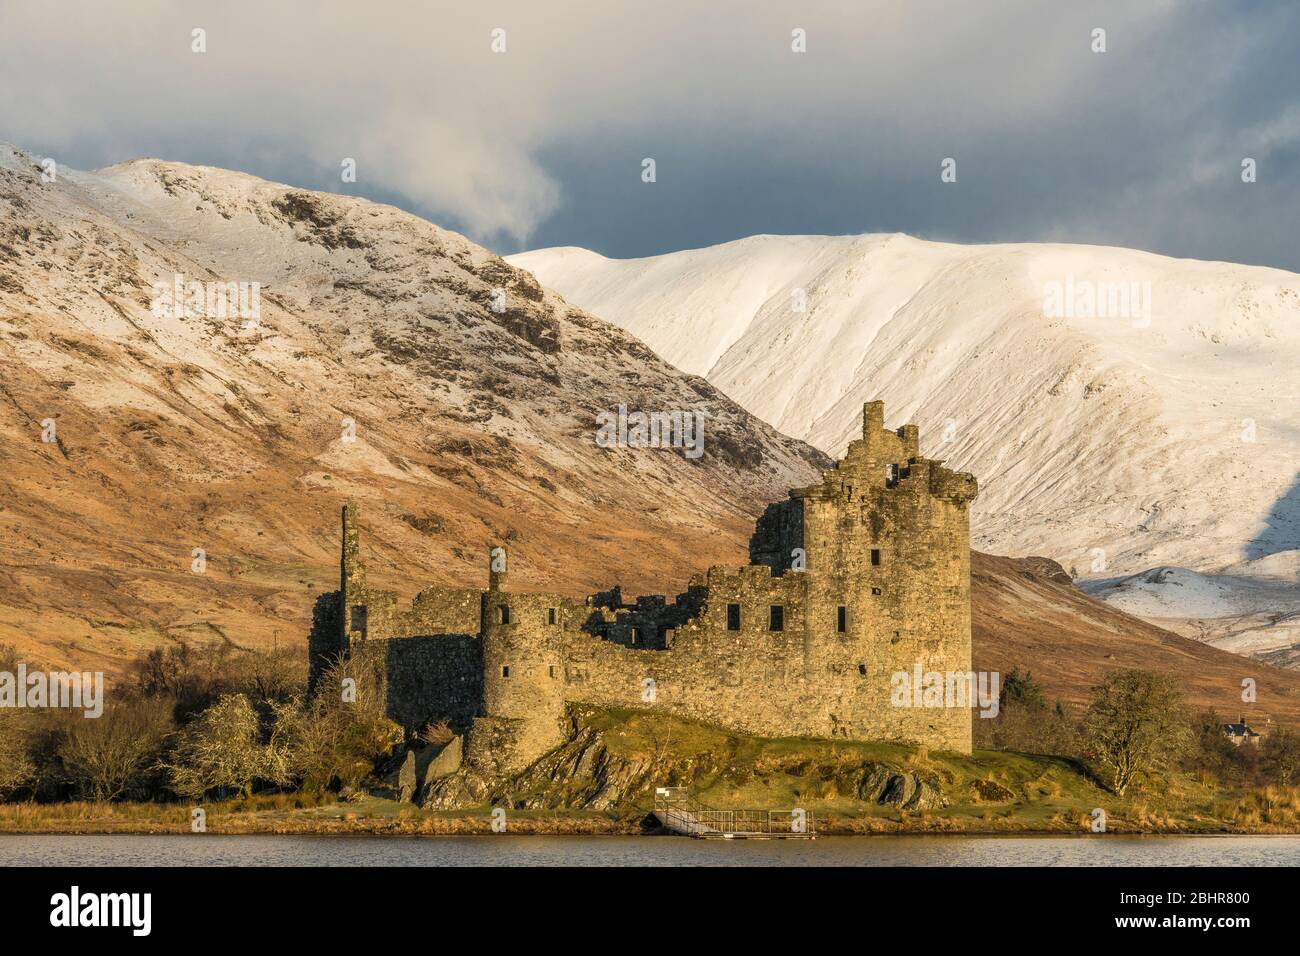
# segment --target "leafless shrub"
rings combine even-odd
[[[273,732],[269,743],[263,743],[260,718],[248,698],[240,693],[222,697],[179,734],[174,753],[163,765],[177,794],[192,799],[202,799],[210,792],[235,792],[247,797],[258,780],[280,785],[289,782],[289,751],[282,734]]]
[[[99,801],[109,801],[128,796],[147,796],[150,789],[150,778],[166,739],[173,727],[170,700],[156,698],[125,700],[109,706],[100,717],[92,719],[76,714],[67,715],[63,721],[64,731],[57,753],[65,778],[79,797]]]
[[[420,730],[418,737],[424,744],[441,745],[450,742],[456,735],[450,726],[444,720],[436,723],[428,723]]]
[[[372,662],[359,655],[337,660],[322,672],[312,698],[303,704],[277,705],[275,719],[278,733],[289,750],[289,772],[309,790],[318,792],[333,786],[355,786],[373,771],[376,764],[404,740],[402,728],[387,717],[381,677]]]

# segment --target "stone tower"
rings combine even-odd
[[[843,460],[825,474],[819,484],[791,491],[789,499],[767,510],[751,545],[752,560],[770,565],[777,574],[789,570],[802,555],[807,576],[806,619],[818,623],[806,637],[805,656],[810,674],[854,667],[862,678],[857,701],[842,707],[850,737],[915,740],[968,753],[971,747],[971,713],[968,707],[921,708],[897,705],[890,697],[894,674],[969,673],[971,656],[969,505],[978,492],[974,477],[943,468],[940,461],[920,457],[917,426],[885,430],[883,401],[864,405],[862,438],[851,442]]]
[[[562,719],[565,703],[560,608],[563,599],[556,595],[537,593],[522,594],[506,591],[508,556],[503,546],[490,552],[489,587],[484,596],[484,617],[482,635],[483,675],[483,717],[475,720],[468,757],[471,764],[498,770],[517,770],[564,738]]]

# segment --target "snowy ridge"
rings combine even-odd
[[[580,249],[544,249],[508,258],[572,301],[628,329],[677,366],[699,374],[779,430],[837,455],[853,436],[863,400],[884,398],[890,425],[914,421],[921,427],[922,452],[977,475],[982,489],[974,511],[975,547],[998,553],[1049,555],[1084,577],[1112,576],[1164,565],[1252,574],[1251,563],[1266,558],[1295,570],[1300,537],[1300,276],[1276,269],[1174,259],[1127,249],[1056,244],[963,246],[895,236],[757,236],[713,247],[633,260],[611,260]],[[1089,317],[1082,289],[1093,288],[1102,313],[1115,283],[1133,291],[1126,314]],[[1045,315],[1053,288],[1081,307]]]

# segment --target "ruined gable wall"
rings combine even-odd
[[[367,636],[362,643],[383,662],[388,715],[406,728],[416,729],[427,723],[446,722],[462,733],[482,708],[483,656],[480,636],[484,592],[477,589],[431,588],[422,590],[409,607],[399,610],[389,592],[367,595],[373,602],[367,606]]]
[[[482,590],[431,588],[422,591],[408,608],[401,608],[394,592],[354,585],[349,590],[343,647],[354,656],[364,653],[369,660],[381,663],[387,714],[412,731],[429,722],[444,721],[463,728],[481,707],[482,655],[479,638],[483,595]]]

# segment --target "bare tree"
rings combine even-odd
[[[360,654],[350,658],[341,658],[325,669],[318,679],[313,697],[304,704],[275,706],[277,732],[289,750],[291,772],[307,789],[321,791],[335,783],[354,786],[372,772],[377,762],[389,754],[403,739],[403,728],[387,717],[382,680],[372,662]]]
[[[271,703],[285,701],[302,692],[306,682],[306,663],[301,654],[288,647],[267,651],[238,649],[216,642],[179,644],[151,650],[133,662],[131,671],[132,689],[144,696],[160,696],[175,699],[177,718],[186,720],[213,705],[221,696],[244,693],[264,717],[269,711]]]
[[[146,778],[156,762],[165,739],[172,729],[170,701],[160,699],[131,699],[111,705],[99,718],[89,718],[78,715],[66,721],[66,730],[57,750],[66,777],[81,797],[103,802],[118,799],[132,792],[146,790]]]
[[[1136,779],[1164,772],[1186,749],[1190,734],[1186,717],[1182,711],[1182,697],[1173,679],[1161,674],[1139,670],[1119,670],[1109,673],[1103,683],[1094,689],[1094,695],[1083,721],[1085,751],[1109,773],[1111,790],[1121,796]]]
[[[1280,786],[1290,787],[1300,769],[1300,735],[1283,727],[1279,727],[1263,738],[1262,754],[1265,769]]]
[[[29,784],[35,776],[37,768],[31,753],[31,742],[32,730],[29,710],[0,710],[0,799],[6,798]]]

